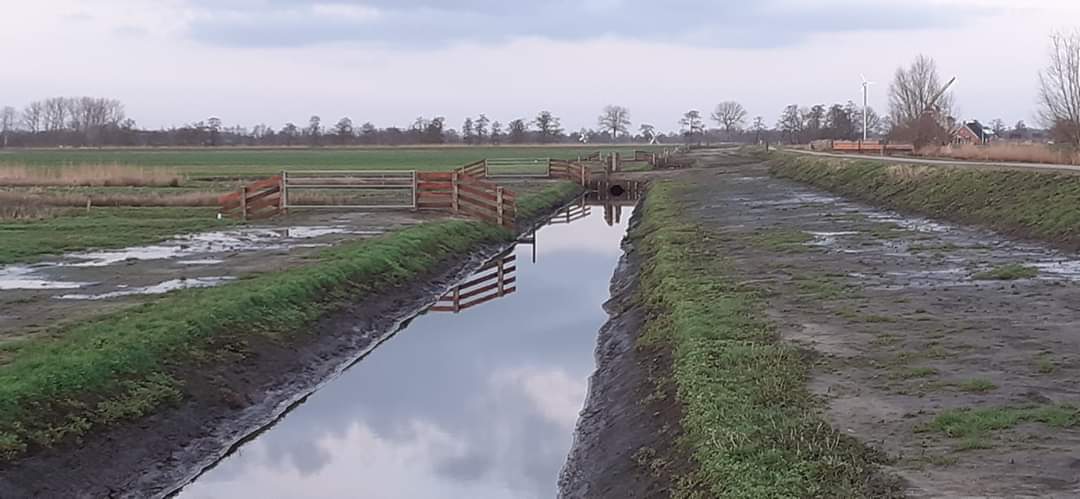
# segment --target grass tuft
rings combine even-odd
[[[977,273],[972,276],[974,280],[1005,280],[1003,281],[1026,279],[1037,277],[1039,273],[1038,269],[1020,264],[1007,264],[985,271]]]

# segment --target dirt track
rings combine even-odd
[[[823,397],[825,417],[836,427],[897,458],[891,470],[908,480],[911,497],[997,496],[1074,497],[1080,493],[1076,471],[1080,464],[1080,434],[1071,418],[1059,427],[1023,420],[1007,428],[964,439],[951,437],[930,424],[947,409],[1043,408],[1077,403],[1080,339],[1074,328],[1080,321],[1080,259],[1035,244],[1015,242],[985,231],[939,224],[851,203],[794,183],[769,177],[764,164],[744,164],[723,153],[701,153],[702,164],[717,167],[687,173],[682,179],[692,186],[688,202],[693,216],[719,235],[717,242],[742,280],[767,292],[770,315],[785,338],[815,351],[817,362],[809,387]],[[1039,277],[1007,282],[974,280],[973,275],[1001,264],[1023,263],[1040,268]]]

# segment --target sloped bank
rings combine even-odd
[[[26,342],[0,355],[0,497],[151,497],[166,494],[221,456],[243,436],[268,423],[421,310],[488,255],[500,250],[513,239],[509,231],[476,222],[453,220],[417,226],[379,238],[340,245],[321,254],[311,264],[215,288],[178,292],[139,308],[55,332],[49,339]],[[522,197],[519,216],[525,227],[580,193],[578,185],[561,183]]]
[[[756,290],[736,281],[730,262],[714,248],[726,235],[710,232],[689,216],[684,187],[670,181],[653,184],[635,218],[625,245],[627,253],[613,284],[612,319],[602,330],[597,351],[598,368],[559,489],[563,497],[894,497],[897,486],[878,472],[882,456],[830,428],[819,416],[817,403],[805,385],[811,362],[800,350],[783,342],[765,316],[764,300]]]
[[[1041,240],[1069,249],[1080,249],[1080,175],[1039,171],[899,164],[865,160],[811,157],[794,154],[774,153],[769,162],[771,174],[802,182],[852,198],[901,211],[939,218],[962,224],[977,225],[1016,237]]]

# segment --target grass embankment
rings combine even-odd
[[[886,497],[892,490],[872,480],[878,455],[832,429],[817,416],[817,405],[805,385],[810,363],[799,350],[780,341],[774,327],[766,320],[763,300],[756,290],[735,283],[732,264],[716,252],[714,242],[725,235],[712,233],[688,220],[681,207],[676,184],[662,183],[651,188],[646,201],[642,222],[630,235],[641,250],[640,294],[649,316],[640,346],[668,345],[672,352],[672,375],[683,410],[683,442],[696,462],[695,470],[678,480],[675,497]]]
[[[1043,240],[1075,248],[1080,246],[1080,175],[1026,171],[978,169],[884,163],[871,160],[855,160],[816,158],[786,154],[775,154],[771,162],[771,170],[775,175],[800,181],[840,194],[891,208],[955,221],[961,223],[979,225],[1017,236]]]
[[[94,208],[88,214],[82,210],[69,210],[39,219],[0,220],[0,265],[26,261],[43,256],[90,249],[108,249],[153,243],[180,234],[233,226],[233,221],[215,219],[216,209],[200,208]]]
[[[242,361],[253,344],[269,342],[284,343],[304,342],[312,332],[304,327],[322,315],[348,304],[372,298],[410,281],[444,263],[455,261],[483,244],[509,240],[509,231],[479,222],[452,220],[425,224],[373,239],[343,244],[321,253],[311,264],[248,279],[215,288],[177,291],[137,308],[52,332],[44,337],[6,345],[0,369],[0,461],[13,459],[33,450],[79,439],[93,429],[141,417],[188,396],[184,373],[220,367],[221,355],[231,355],[234,362]],[[558,204],[555,193],[567,193],[567,186],[560,184],[521,200],[532,210],[541,210],[541,201]]]

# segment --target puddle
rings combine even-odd
[[[807,245],[814,246],[832,246],[836,244],[839,238],[858,235],[860,232],[852,231],[828,232],[807,231],[807,233],[814,237],[814,239],[808,242]]]
[[[559,224],[546,226],[527,236],[510,252],[500,256],[441,297],[436,305],[291,410],[274,425],[255,435],[177,494],[184,499],[235,497],[286,498],[304,497],[443,498],[549,498],[557,496],[558,475],[566,459],[594,363],[597,333],[608,317],[602,306],[609,297],[610,278],[622,252],[620,245],[632,208],[599,207],[578,205],[554,218]]]
[[[0,268],[0,290],[57,290],[76,289],[91,285],[94,283],[80,282],[70,282],[46,279],[39,275],[34,267],[18,266],[10,266],[5,268]]]
[[[206,277],[202,278],[180,279],[166,281],[152,286],[123,289],[111,292],[98,294],[67,294],[56,298],[63,300],[102,300],[139,295],[157,295],[183,289],[205,288],[212,287],[235,280],[235,277]]]

